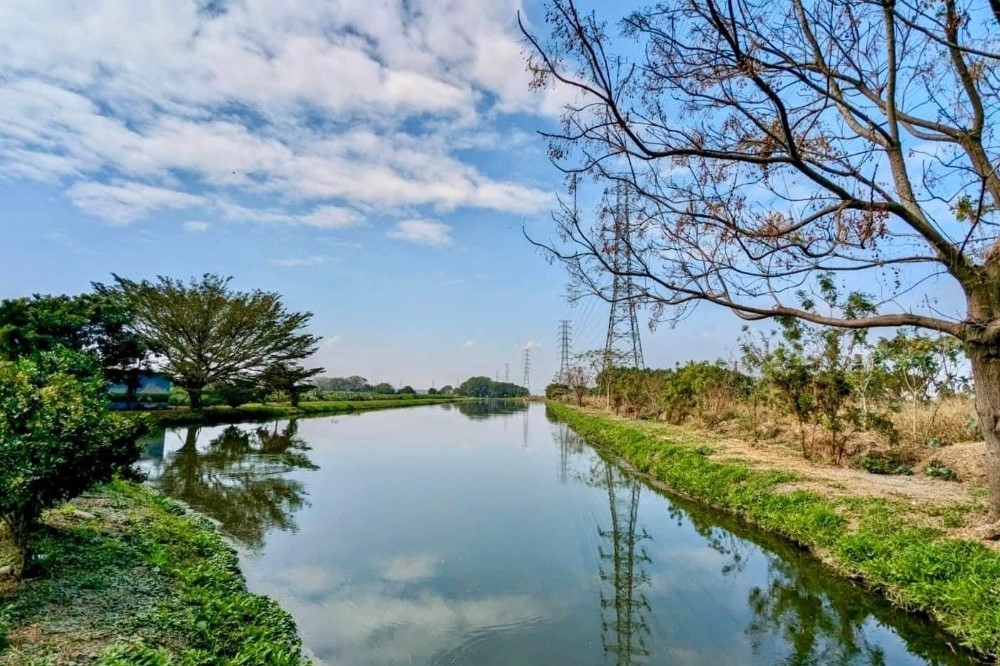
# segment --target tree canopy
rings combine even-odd
[[[231,278],[207,274],[188,282],[161,276],[154,281],[133,281],[114,275],[114,286],[95,285],[99,294],[120,296],[133,314],[130,326],[162,360],[162,369],[189,394],[192,408],[201,408],[201,392],[207,385],[247,375],[257,375],[272,365],[291,363],[308,357],[315,351],[319,338],[302,331],[311,318],[311,313],[288,312],[277,293],[258,290],[247,292],[235,291],[230,286]]]

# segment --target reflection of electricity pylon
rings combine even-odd
[[[565,484],[567,480],[569,467],[570,453],[579,453],[582,449],[582,443],[580,437],[565,424],[559,424],[558,428],[555,432],[555,436],[559,446],[560,467],[559,472],[559,478],[561,483]]]
[[[557,383],[568,384],[570,369],[571,328],[571,322],[568,320],[561,320],[559,337],[560,345],[560,369],[557,378]]]
[[[614,238],[610,256],[613,275],[611,306],[605,350],[605,365],[612,363],[615,358],[620,355],[634,368],[643,369],[644,363],[637,314],[637,290],[633,281],[633,274],[635,270],[631,241],[632,226],[631,228],[630,192],[626,185],[619,183],[615,190],[615,200],[611,215]]]
[[[523,410],[523,449],[528,450],[529,448],[528,442],[529,428],[529,423],[528,416],[530,409]]]
[[[601,581],[613,587],[614,596],[606,597],[603,587],[601,591],[602,641],[606,653],[615,653],[617,666],[629,666],[635,657],[640,659],[649,655],[644,636],[651,631],[644,615],[651,609],[645,594],[640,588],[650,583],[650,577],[641,567],[651,561],[644,547],[636,549],[638,542],[652,537],[643,529],[639,534],[636,523],[641,484],[635,479],[626,480],[629,492],[625,501],[620,503],[615,491],[614,467],[605,461],[605,481],[607,485],[611,517],[611,528],[607,530],[598,529],[600,536],[610,541],[611,551],[606,553],[603,547],[598,547],[602,562],[611,562],[614,570],[609,572],[602,566],[600,572]]]

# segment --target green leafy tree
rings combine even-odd
[[[266,392],[280,392],[285,394],[293,407],[298,407],[302,396],[307,392],[315,389],[315,385],[309,382],[312,378],[323,372],[322,368],[307,369],[290,363],[282,363],[269,366],[260,376],[260,382]]]
[[[191,409],[202,408],[202,391],[208,385],[245,375],[259,373],[276,364],[293,363],[314,354],[319,339],[302,331],[311,318],[311,313],[296,313],[287,311],[278,294],[259,290],[248,292],[234,291],[230,286],[231,279],[206,273],[203,277],[186,282],[161,276],[154,281],[137,282],[116,276],[114,287],[96,285],[99,293],[120,296],[134,316],[130,326],[163,360],[163,369],[189,394]]]
[[[127,471],[142,451],[137,439],[147,431],[143,420],[109,412],[104,381],[95,362],[86,355],[58,349],[15,361],[0,361],[0,516],[22,553],[21,571],[30,561],[32,532],[44,510],[83,492],[96,483],[109,481],[116,473]]]
[[[0,302],[0,357],[9,360],[32,356],[59,348],[91,354],[98,360],[103,374],[109,382],[125,384],[130,403],[138,387],[140,373],[148,367],[149,349],[141,337],[131,330],[132,314],[122,299],[112,294],[85,294],[74,296],[35,295],[28,298],[11,299]]]
[[[412,387],[407,385],[398,390],[398,394],[403,395],[415,395],[416,391]]]
[[[390,383],[382,382],[375,386],[373,392],[380,395],[392,395],[396,393],[395,389]]]
[[[263,399],[265,392],[258,378],[248,377],[235,377],[223,382],[212,384],[209,388],[213,396],[220,400],[225,404],[234,409],[242,405]]]

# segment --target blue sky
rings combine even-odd
[[[286,1],[100,0],[73,4],[55,0],[13,0],[0,7],[0,218],[2,226],[0,297],[82,291],[114,272],[134,279],[215,272],[234,276],[236,287],[278,290],[291,308],[315,312],[312,331],[324,339],[315,361],[333,375],[362,374],[371,380],[437,387],[476,374],[505,373],[520,382],[523,347],[533,349],[532,389],[542,388],[556,370],[558,320],[574,320],[576,350],[602,346],[608,309],[597,303],[566,305],[563,269],[549,264],[522,236],[521,227],[542,238],[552,234],[550,211],[561,182],[536,131],[555,122],[565,91],[530,91],[515,18],[519,10],[536,26],[542,22],[537,4],[506,0],[485,3],[456,0],[298,0]],[[731,346],[739,322],[725,312],[706,310],[674,332],[664,328],[644,340],[648,365],[721,355]]]

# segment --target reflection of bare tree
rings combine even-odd
[[[637,515],[641,485],[636,478],[621,476],[616,480],[617,469],[609,462],[605,461],[603,483],[608,491],[611,525],[610,529],[598,529],[600,536],[608,542],[609,550],[605,552],[605,545],[598,547],[602,562],[600,572],[602,582],[611,586],[613,594],[606,596],[604,587],[601,592],[602,638],[605,654],[615,654],[617,666],[627,666],[650,655],[644,640],[650,631],[646,616],[651,608],[642,587],[649,584],[650,577],[643,567],[651,561],[645,548],[640,547],[640,542],[651,538],[647,531],[637,527]],[[616,485],[625,489],[624,498],[619,498]],[[606,562],[611,564],[610,572],[606,567]]]
[[[260,548],[267,532],[273,529],[296,530],[293,514],[306,505],[304,484],[285,477],[288,472],[300,469],[318,470],[305,453],[310,448],[297,434],[297,423],[291,420],[280,431],[277,423],[272,427],[260,426],[252,429],[236,426],[228,426],[200,452],[197,447],[199,428],[188,428],[182,448],[166,459],[153,483],[165,493],[188,504],[196,510],[220,522],[224,532],[251,548]]]

